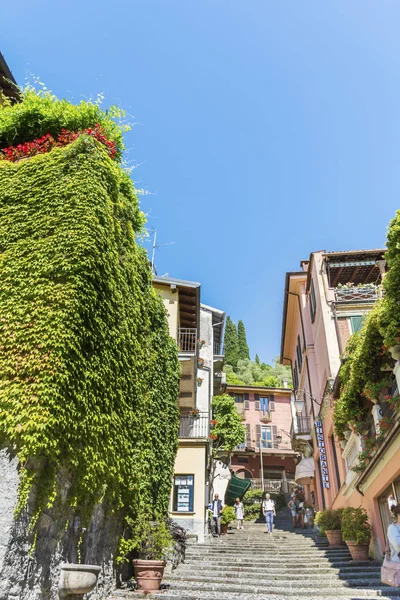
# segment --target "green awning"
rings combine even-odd
[[[244,495],[251,485],[251,480],[237,477],[236,475],[232,473],[232,476],[227,488],[225,496],[225,503],[232,507],[235,501],[238,496],[241,500]]]

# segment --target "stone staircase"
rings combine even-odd
[[[265,525],[247,523],[244,531],[234,529],[224,536],[210,539],[205,545],[188,546],[185,562],[164,580],[165,590],[156,597],[166,600],[178,598],[185,600],[291,600],[310,598],[314,600],[341,599],[348,600],[387,598],[400,599],[400,588],[391,588],[380,583],[380,563],[375,561],[353,563],[347,547],[330,549],[326,542],[315,542],[315,533],[305,530],[292,530],[290,512],[285,510],[278,514],[275,528],[272,535],[265,533]],[[120,592],[115,598],[122,596]]]

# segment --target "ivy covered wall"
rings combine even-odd
[[[43,516],[54,512],[64,521],[57,524],[60,532],[60,560],[68,559],[63,553],[62,534],[78,516],[82,525],[89,525],[97,504],[121,520],[130,515],[139,528],[132,536],[140,536],[140,522],[166,515],[177,444],[179,367],[176,344],[170,337],[164,307],[152,288],[152,276],[146,252],[135,242],[135,234],[143,227],[143,218],[131,180],[118,162],[122,149],[122,133],[112,118],[94,105],[83,103],[77,108],[50,95],[29,91],[22,103],[0,110],[0,140],[12,145],[12,123],[18,144],[49,133],[56,137],[66,125],[72,132],[101,124],[110,139],[117,142],[119,153],[113,161],[104,145],[89,135],[82,135],[67,146],[14,162],[0,161],[0,442],[19,458],[20,478],[18,517],[27,526],[25,544],[29,542],[33,559],[46,533]],[[80,537],[79,558],[85,563],[85,534]],[[37,597],[45,599],[50,596],[42,590]]]

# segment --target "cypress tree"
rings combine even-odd
[[[236,326],[232,321],[229,315],[226,320],[225,333],[224,339],[225,355],[226,364],[230,365],[235,369],[237,365],[239,357],[239,347],[238,336]]]
[[[255,363],[258,365],[260,365],[260,360],[258,354],[256,354],[255,359]]]
[[[240,360],[246,359],[250,360],[249,348],[247,343],[245,327],[243,321],[239,319],[238,324],[238,339],[239,353],[238,355]]]

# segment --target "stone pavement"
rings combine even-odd
[[[266,534],[264,525],[246,523],[244,531],[235,529],[218,539],[211,539],[205,545],[188,546],[185,563],[180,565],[164,582],[167,589],[156,596],[147,597],[169,600],[178,598],[182,600],[294,600],[300,599],[323,600],[332,599],[349,600],[391,598],[400,599],[400,588],[390,588],[380,583],[380,563],[375,561],[354,563],[347,548],[330,549],[326,543],[317,543],[312,531],[292,530],[289,512],[285,510],[278,514],[276,526],[272,535]],[[117,600],[138,598],[138,594],[121,590],[112,595],[112,600]]]

